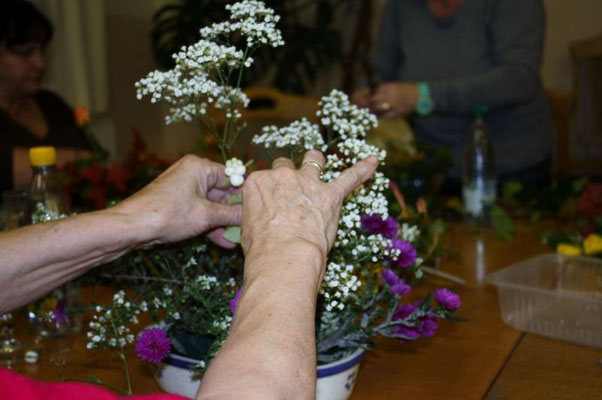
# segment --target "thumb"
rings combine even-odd
[[[206,230],[211,230],[218,227],[240,225],[242,207],[240,204],[230,205],[204,200],[202,206],[204,208],[203,212],[206,228]]]

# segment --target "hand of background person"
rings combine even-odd
[[[369,108],[370,106],[370,102],[371,92],[370,88],[366,87],[361,89],[360,89],[352,93],[351,98],[351,102],[357,106],[361,108]]]
[[[325,183],[320,180],[320,169],[308,161],[314,162],[323,167],[325,160],[320,152],[313,150],[306,153],[301,168],[297,170],[290,159],[280,158],[274,161],[271,170],[258,171],[251,174],[244,184],[243,191],[244,200],[241,224],[242,232],[242,247],[247,256],[254,251],[260,253],[270,249],[277,251],[294,244],[308,245],[319,251],[324,261],[335,240],[342,203],[347,195],[373,175],[376,169],[378,161],[374,155],[344,171],[337,179],[330,183]]]
[[[379,85],[372,96],[370,97],[369,106],[372,112],[385,119],[389,119],[410,114],[414,111],[416,103],[419,97],[417,84],[406,82],[388,82]]]
[[[232,248],[234,244],[223,238],[223,227],[240,224],[241,205],[225,205],[230,196],[239,191],[229,186],[221,187],[225,179],[224,166],[218,163],[192,155],[187,155],[175,163],[151,183],[132,196],[115,206],[115,211],[130,213],[136,218],[147,219],[155,229],[149,243],[143,246],[176,241],[207,232],[211,240],[223,247]]]

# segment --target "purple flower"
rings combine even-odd
[[[449,310],[455,310],[461,306],[461,301],[459,296],[448,289],[443,288],[441,289],[435,289],[434,296],[437,302],[443,307]]]
[[[393,318],[394,319],[404,319],[410,316],[418,307],[419,303],[415,302],[417,303],[412,303],[405,305],[401,304],[397,306],[396,312]]]
[[[384,282],[388,284],[392,293],[402,296],[410,292],[411,288],[405,281],[395,274],[392,270],[388,269],[384,269],[381,273],[381,278],[382,276]]]
[[[401,334],[409,338],[410,339],[405,339],[401,338],[398,339],[401,344],[406,343],[410,341],[411,341],[411,339],[417,339],[421,336],[417,329],[399,325],[394,328],[393,332],[397,334]]]
[[[399,238],[392,238],[393,249],[398,249],[400,252],[396,260],[390,260],[394,265],[403,268],[409,267],[414,264],[417,256],[417,252],[411,243]]]
[[[382,215],[373,214],[366,214],[361,217],[361,224],[362,228],[366,233],[371,234],[379,234],[386,237],[392,237],[396,235],[399,230],[399,226],[393,217],[389,216],[383,220]]]
[[[381,277],[382,277],[384,282],[391,286],[392,286],[398,283],[400,279],[392,270],[388,269],[383,269],[381,273]]]
[[[158,328],[151,328],[145,330],[141,333],[135,346],[136,354],[143,360],[150,363],[157,364],[163,360],[166,357],[170,350],[171,343],[171,339],[167,337],[167,334],[165,330]]]
[[[393,293],[401,296],[405,295],[411,291],[411,287],[402,280],[400,280],[400,282],[392,286],[391,285],[391,290]]]
[[[237,306],[242,290],[242,287],[235,292],[235,293],[234,297],[231,299],[230,304],[230,309],[233,316],[236,310]]]
[[[420,322],[419,327],[419,331],[422,336],[427,337],[432,337],[438,328],[438,324],[434,315],[426,315]]]
[[[66,297],[63,297],[58,300],[56,307],[52,312],[52,318],[54,323],[58,325],[69,322],[69,319],[66,313],[67,300]]]

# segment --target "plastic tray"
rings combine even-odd
[[[494,273],[487,275],[486,280],[490,283],[497,285],[499,302],[503,321],[516,329],[559,339],[602,348],[602,261],[586,257],[568,257],[552,253],[542,255],[519,262]]]

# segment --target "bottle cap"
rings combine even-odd
[[[36,167],[55,165],[56,161],[56,152],[54,147],[50,146],[45,146],[43,147],[34,147],[30,148],[29,153],[30,162],[31,166]]]

